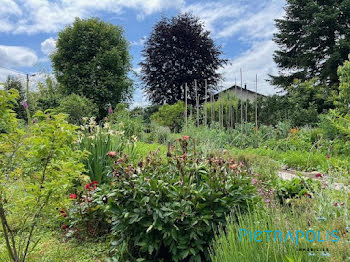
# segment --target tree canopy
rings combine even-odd
[[[140,64],[142,68],[142,78],[145,83],[145,91],[149,98],[154,103],[162,104],[164,103],[173,104],[180,100],[184,100],[184,84],[188,83],[188,101],[191,105],[195,103],[195,97],[194,80],[198,80],[198,93],[202,98],[205,94],[204,83],[204,79],[207,79],[208,85],[208,90],[213,90],[221,77],[217,70],[226,63],[226,60],[219,58],[222,52],[220,47],[216,46],[214,42],[210,37],[210,33],[204,30],[203,24],[197,18],[190,14],[186,13],[170,19],[164,17],[155,25],[151,34],[146,43],[142,52],[144,59]]]
[[[322,1],[306,0],[287,0],[287,4],[285,8],[285,16],[281,19],[276,19],[276,26],[278,31],[274,36],[274,41],[279,45],[279,50],[275,51],[274,59],[280,69],[279,76],[272,76],[271,83],[285,89],[292,84],[294,79],[309,80],[315,77],[328,86],[332,86],[338,83],[337,69],[347,57],[350,51],[350,0],[326,0]]]
[[[132,83],[127,75],[131,68],[128,48],[128,44],[123,34],[123,30],[121,27],[106,23],[95,18],[91,18],[86,20],[77,18],[73,24],[67,27],[59,33],[56,45],[57,50],[53,53],[51,57],[55,74],[58,81],[62,85],[64,94],[68,95],[73,93],[87,97],[97,104],[99,111],[99,118],[103,117],[107,113],[107,109],[109,104],[113,105],[130,98],[132,91]]]

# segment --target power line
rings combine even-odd
[[[12,69],[2,66],[0,66],[0,68],[2,68],[13,72],[21,74],[25,76],[26,74],[16,70]]]

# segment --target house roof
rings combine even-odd
[[[233,89],[237,88],[237,90],[243,90],[243,92],[247,92],[253,94],[257,94],[259,96],[266,97],[265,95],[258,93],[255,92],[251,90],[244,88],[243,89],[239,86],[238,85],[234,85],[224,90],[220,91],[213,95],[215,96],[220,95],[218,94],[223,93],[230,90],[235,90]]]

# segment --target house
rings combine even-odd
[[[248,100],[251,102],[254,102],[257,96],[258,97],[266,97],[265,95],[249,90],[246,85],[242,89],[240,86],[236,85],[222,91],[220,91],[214,95],[214,99],[217,100],[221,93],[222,94],[223,94],[227,92],[231,92],[239,99],[241,99],[245,101]]]

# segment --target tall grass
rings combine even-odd
[[[297,246],[295,240],[295,235],[297,230],[307,232],[310,226],[308,222],[307,216],[301,218],[301,214],[291,209],[282,211],[279,207],[265,209],[256,209],[245,214],[238,213],[237,218],[230,217],[226,229],[222,229],[217,236],[211,249],[211,258],[213,262],[232,262],[236,261],[243,262],[257,262],[261,261],[272,262],[279,262],[283,261],[292,262],[315,261],[347,261],[349,254],[343,251],[343,245],[339,242],[314,242],[310,243],[305,240],[305,237],[301,239]],[[273,231],[270,235],[269,242],[266,238],[266,233],[262,233],[262,242],[249,241],[249,234],[241,237],[241,242],[239,234],[241,228],[253,233],[258,230],[262,232],[268,230]],[[300,251],[299,248],[308,248],[321,249],[325,248],[326,251]],[[291,231],[295,242],[292,242],[290,238],[285,242],[284,241],[288,231]],[[275,241],[274,231],[282,231],[282,239],[282,243],[277,236]],[[325,239],[325,231],[313,227],[314,231],[320,230],[323,234],[321,239]],[[329,253],[326,249],[329,248]]]

